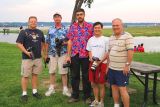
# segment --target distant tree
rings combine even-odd
[[[88,6],[86,7],[91,8],[91,4],[93,3],[93,0],[76,0],[75,3],[74,10],[73,11],[71,23],[75,22],[76,20],[75,14],[76,10],[80,9],[83,3],[84,4],[86,5],[84,6]]]

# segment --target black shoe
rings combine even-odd
[[[68,103],[72,103],[80,101],[78,100],[80,99],[76,99],[72,97],[70,99],[69,97]]]
[[[22,95],[21,98],[21,102],[26,103],[28,100],[28,96],[26,95]]]
[[[38,93],[38,92],[34,94],[32,94],[34,98],[35,97],[37,99],[41,99],[43,97],[39,94]]]

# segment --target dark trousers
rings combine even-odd
[[[71,77],[72,93],[72,97],[77,99],[78,97],[79,99],[79,92],[80,76],[80,69],[82,72],[82,80],[83,88],[84,100],[90,97],[91,95],[91,85],[89,81],[88,71],[89,67],[89,58],[79,58],[79,57],[78,53],[77,55],[71,58]]]

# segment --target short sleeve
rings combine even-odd
[[[112,37],[109,38],[108,47],[108,51],[110,51],[112,46],[111,42],[112,40],[111,39]]]
[[[67,38],[71,40],[72,42],[73,40],[73,25],[71,26],[70,27],[67,34]]]
[[[50,42],[50,40],[49,29],[46,37],[45,42],[48,43]]]
[[[68,29],[66,27],[64,31],[65,33],[66,38],[67,37]]]
[[[24,42],[24,36],[26,35],[24,30],[21,30],[16,41],[16,43],[19,43],[23,44]]]
[[[105,37],[105,51],[108,52],[109,48],[109,41],[107,37]]]
[[[127,35],[126,42],[126,46],[127,50],[133,50],[134,48],[134,39],[131,34],[128,33]]]
[[[87,43],[86,49],[87,51],[91,51],[91,38],[90,38]]]

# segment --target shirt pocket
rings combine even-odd
[[[126,50],[125,41],[119,41],[119,43],[118,41],[116,45],[117,47],[117,51],[120,52],[125,51]]]

